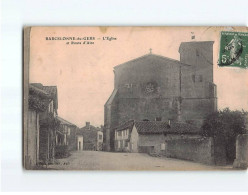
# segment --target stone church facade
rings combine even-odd
[[[114,90],[104,106],[104,130],[105,149],[109,151],[114,149],[114,128],[124,122],[130,120],[169,121],[173,123],[173,121],[182,121],[192,123],[198,126],[202,124],[204,117],[217,109],[217,103],[216,86],[213,82],[213,41],[205,41],[203,42],[182,42],[179,48],[180,57],[180,61],[157,55],[151,53],[129,61],[114,67]]]

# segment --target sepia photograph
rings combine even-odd
[[[217,27],[213,26],[191,27],[74,27],[24,27],[23,103],[23,167],[28,170],[90,170],[103,171],[107,170],[128,171],[164,171],[168,170],[179,171],[220,170],[224,171],[235,170],[246,170],[248,166],[248,27]]]

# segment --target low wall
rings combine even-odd
[[[213,147],[213,140],[214,139],[210,138],[200,137],[202,138],[178,138],[167,140],[166,139],[165,156],[173,158],[188,160],[202,163],[207,164],[214,164]]]
[[[139,148],[139,152],[153,153],[160,154],[161,154],[161,143],[162,145],[165,141],[165,136],[162,134],[148,134],[144,135],[139,135],[139,140],[138,144]]]
[[[241,135],[237,136],[236,143],[236,158],[233,165],[235,168],[239,168],[246,169],[248,166],[248,134],[243,134],[245,135]]]

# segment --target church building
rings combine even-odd
[[[156,55],[151,52],[148,54],[129,61],[114,67],[114,90],[104,106],[104,125],[105,133],[104,138],[107,151],[114,150],[114,141],[115,135],[114,128],[129,120],[144,121],[168,121],[171,123],[180,121],[190,123],[200,127],[206,115],[217,110],[217,103],[216,86],[213,82],[213,41],[207,41],[195,42],[182,42],[179,48],[180,57],[180,61],[162,56]]]

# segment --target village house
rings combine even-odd
[[[168,157],[176,158],[211,164],[213,163],[213,140],[210,138],[206,138],[201,135],[199,128],[194,125],[187,123],[179,122],[175,122],[171,124],[170,121],[166,122],[162,121],[137,121],[131,120],[126,122],[115,128],[115,151],[120,152],[134,152],[147,153],[151,155],[162,155]],[[204,157],[203,158],[202,153],[204,153]]]
[[[29,87],[28,106],[27,129],[26,133],[27,143],[25,147],[26,147],[24,151],[25,152],[24,157],[25,155],[25,166],[27,169],[31,169],[36,167],[39,163],[40,157],[39,159],[40,148],[39,150],[40,124],[40,114],[46,110],[50,102],[50,97],[48,93],[42,90],[31,85]]]
[[[137,152],[145,152],[149,153],[160,152],[161,148],[161,146],[165,141],[165,137],[164,133],[166,132],[168,124],[167,122],[153,121],[135,121],[131,120],[121,125],[115,129],[115,149],[116,151]]]
[[[56,145],[67,145],[70,151],[71,150],[75,150],[76,148],[76,136],[77,126],[58,116],[57,117],[57,118],[60,123],[60,125],[56,135]]]
[[[49,98],[47,102],[43,112],[40,113],[39,118],[39,123],[40,127],[38,139],[39,139],[39,163],[44,164],[54,163],[55,154],[56,136],[56,131],[59,127],[59,123],[57,119],[56,120],[58,105],[57,90],[57,86],[44,86],[40,83],[31,83],[30,86],[37,88],[40,90],[45,91],[48,95],[49,93]]]
[[[57,131],[56,132],[56,157],[66,157],[69,155],[69,151],[76,150],[77,148],[77,137],[76,139],[77,126],[62,118],[58,116],[57,115],[57,120],[60,122],[59,127]]]
[[[102,128],[95,127],[91,125],[90,126],[90,122],[86,122],[86,125],[80,129],[79,130],[77,134],[78,144],[79,146],[79,142],[80,140],[80,145],[83,144],[82,150],[94,150],[99,151],[103,150],[103,132]],[[83,140],[82,142],[82,138],[83,136]]]

